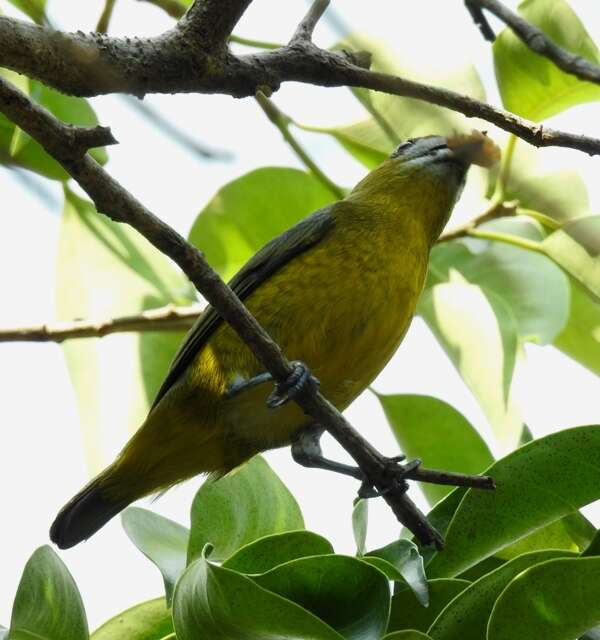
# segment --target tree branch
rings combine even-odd
[[[105,214],[115,221],[130,224],[159,250],[177,263],[196,287],[251,350],[255,357],[277,382],[285,383],[294,370],[277,345],[249,312],[233,292],[211,268],[197,249],[147,209],[118,183],[89,155],[82,157],[70,147],[70,138],[65,134],[64,127],[54,116],[40,107],[28,104],[30,99],[0,77],[0,111],[40,143],[50,155],[56,158],[92,199],[98,211]],[[333,405],[321,395],[315,385],[307,385],[292,399],[317,423],[326,428],[354,459],[371,485],[380,492],[400,522],[413,532],[420,543],[443,546],[443,539],[407,495],[403,483],[397,481],[403,475],[403,465],[393,465],[354,429]],[[31,112],[34,116],[32,125]]]
[[[315,16],[324,9],[325,1],[318,0],[288,45],[278,49],[234,57],[225,47],[214,48],[215,39],[202,40],[196,27],[201,16],[206,23],[204,31],[211,31],[213,22],[220,41],[224,33],[235,23],[250,0],[197,1],[175,28],[155,38],[114,38],[99,34],[65,33],[0,16],[0,65],[24,73],[66,93],[83,96],[91,96],[117,92],[132,93],[140,97],[150,92],[160,93],[187,92],[228,94],[237,97],[253,96],[261,86],[276,90],[285,82],[293,81],[328,87],[345,86],[361,87],[427,102],[488,121],[537,147],[552,146],[570,147],[591,154],[600,154],[600,140],[547,128],[490,105],[449,90],[413,82],[401,77],[367,70],[368,58],[364,53],[335,52],[321,49],[308,40]]]
[[[600,67],[582,57],[572,53],[556,44],[539,29],[505,6],[497,0],[466,0],[466,4],[472,16],[474,11],[481,14],[483,9],[487,10],[507,25],[524,44],[534,52],[549,59],[560,69],[582,80],[600,84]],[[488,24],[484,17],[484,23],[477,23],[483,33],[483,24]]]
[[[196,0],[178,23],[178,27],[184,35],[192,40],[192,45],[200,44],[205,51],[212,51],[216,49],[222,49],[226,47],[227,41],[235,26],[252,0]]]
[[[107,319],[98,321],[80,320],[76,321],[15,328],[0,328],[0,342],[48,342],[61,343],[67,339],[88,338],[100,338],[114,333],[127,332],[173,331],[188,330],[200,313],[200,307],[196,305],[181,307],[169,305],[161,308],[145,311],[135,315]]]

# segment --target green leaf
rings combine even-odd
[[[568,222],[545,239],[542,244],[543,251],[566,271],[577,280],[595,296],[600,298],[600,216],[591,216]]]
[[[504,548],[496,553],[496,557],[505,560],[510,560],[526,553],[547,549],[554,549],[578,552],[579,548],[571,536],[567,527],[566,519],[573,516],[577,516],[578,512],[562,518],[534,531],[528,535],[507,547]]]
[[[88,629],[84,607],[77,587],[70,573],[62,561],[49,546],[42,546],[35,551],[25,566],[17,591],[13,605],[9,635],[11,640],[30,640],[34,638],[40,640],[88,640]]]
[[[600,468],[597,464],[600,454],[600,426],[587,426],[563,430],[532,442],[495,463],[485,472],[494,478],[497,488],[492,492],[468,490],[452,519],[446,533],[446,549],[434,557],[426,569],[430,577],[450,576],[458,574],[528,534],[575,511],[580,507],[600,498]]]
[[[178,640],[197,640],[204,637],[213,640],[264,640],[268,638],[287,640],[341,640],[342,636],[314,615],[295,603],[263,588],[249,578],[232,570],[211,564],[203,557],[189,566],[178,582],[174,593],[173,612],[174,625]]]
[[[571,300],[569,320],[565,328],[555,340],[554,345],[564,353],[600,376],[600,304],[574,279],[570,277],[571,291]]]
[[[0,114],[0,164],[15,164],[23,168],[31,170],[48,178],[65,181],[69,176],[59,163],[47,154],[42,147],[27,134],[23,132],[16,132],[16,126],[4,116]],[[98,120],[94,111],[85,99],[65,95],[50,88],[35,80],[29,80],[28,93],[33,100],[49,111],[60,120],[69,124],[89,127],[98,126]],[[105,148],[91,150],[91,154],[100,164],[105,164],[108,158]]]
[[[475,254],[465,253],[461,241],[441,245],[433,249],[431,263],[436,280],[450,279],[451,269],[457,269],[466,280],[481,287],[485,291],[490,291],[503,300],[510,309],[516,320],[518,334],[524,340],[541,344],[550,344],[563,329],[568,321],[570,298],[570,290],[568,278],[558,266],[546,256],[499,242],[488,242],[485,249]],[[503,218],[481,226],[481,230],[491,230],[514,235],[530,234],[534,226],[521,218]],[[462,250],[451,245],[462,246]],[[540,234],[534,239],[541,240]]]
[[[551,559],[565,556],[565,552],[551,549],[529,553],[521,556],[510,561],[468,586],[458,597],[454,599],[442,610],[428,630],[428,632],[434,640],[480,640],[486,637],[486,629],[491,612],[496,600],[508,583],[528,568]]]
[[[413,542],[406,539],[399,539],[381,548],[369,551],[362,559],[381,570],[390,580],[405,582],[413,591],[417,599],[423,606],[427,607],[429,603],[429,595],[427,581],[423,564],[423,559],[419,552],[418,548]]]
[[[32,19],[32,20],[38,24],[44,24],[46,20],[45,12],[46,0],[10,0],[8,1]]]
[[[365,549],[368,525],[368,500],[359,498],[355,503],[352,514],[352,523],[354,538],[357,549],[357,555],[360,556],[364,555]]]
[[[593,538],[585,550],[581,552],[582,557],[595,556],[600,556],[600,530],[597,530]]]
[[[438,579],[428,581],[430,599],[429,606],[425,607],[417,601],[413,593],[407,589],[393,595],[388,631],[393,631],[407,629],[413,629],[426,632],[430,625],[447,604],[470,585],[469,581],[457,579]]]
[[[122,513],[121,518],[123,527],[129,538],[142,553],[156,565],[161,572],[164,581],[167,604],[170,605],[175,583],[186,567],[187,549],[189,538],[189,530],[178,523],[145,509],[134,507],[130,507]]]
[[[379,638],[384,634],[388,621],[390,602],[390,594],[388,582],[384,574],[369,564],[356,558],[338,555],[330,555],[298,559],[279,566],[264,574],[254,577],[257,584],[294,602],[311,612],[329,625],[347,640],[360,640],[364,638]]]
[[[160,598],[142,603],[124,611],[106,622],[92,634],[90,640],[175,640],[174,631],[171,613],[167,607],[164,599]]]
[[[391,633],[384,636],[383,640],[431,640],[429,636],[419,631],[413,630],[405,630]]]
[[[257,169],[223,186],[199,214],[189,234],[189,240],[204,252],[209,263],[226,280],[232,277],[254,253],[270,240],[314,211],[332,202],[332,194],[312,175],[298,170],[279,167]]]
[[[430,396],[408,395],[378,395],[377,396],[382,405],[389,423],[402,451],[410,458],[420,458],[426,467],[471,474],[478,474],[488,467],[494,460],[483,439],[467,420],[453,407],[441,400]],[[421,482],[420,487],[430,504],[434,504],[450,492],[452,488]]]
[[[170,261],[127,225],[118,224],[99,214],[91,203],[66,190],[60,232],[57,275],[57,309],[60,320],[70,321],[76,318],[103,319],[138,313],[143,310],[171,303],[188,304],[195,298],[192,286],[182,273],[176,270]],[[154,341],[151,361],[140,362],[139,337],[135,334],[123,334],[97,339],[67,341],[62,345],[73,385],[76,392],[88,463],[93,472],[105,467],[103,434],[121,432],[124,436],[137,428],[146,415],[150,400],[166,371],[166,361],[172,357],[182,338],[183,333],[173,332],[157,338],[155,333],[144,334],[143,343],[146,347]],[[110,383],[119,377],[118,371],[127,372],[120,385]]]
[[[211,543],[214,548],[211,558],[215,560],[224,560],[246,544],[270,534],[303,529],[304,523],[300,509],[295,499],[279,478],[260,456],[254,456],[250,461],[217,481],[206,481],[196,493],[191,510],[191,532],[188,550],[188,563],[199,557],[206,543]]]
[[[600,557],[586,558],[571,558],[553,559],[528,569],[511,582],[496,601],[488,625],[488,640],[511,640],[531,636],[531,630],[535,629],[536,636],[545,640],[572,640],[600,623]]]
[[[561,222],[585,215],[589,215],[590,209],[586,184],[578,173],[572,169],[572,164],[569,158],[558,158],[551,171],[540,167],[540,151],[526,144],[517,143],[513,153],[510,172],[505,187],[505,201],[517,200],[520,207],[541,212]],[[488,179],[493,180],[493,173],[488,171]],[[495,184],[490,184],[492,190]]]
[[[503,300],[492,292],[466,282],[458,272],[453,272],[451,282],[436,285],[425,291],[418,306],[420,313],[479,402],[500,442],[509,450],[519,442],[522,426],[518,408],[509,396],[517,349],[517,325],[514,315]]]
[[[246,574],[256,574],[263,573],[281,564],[303,557],[325,555],[334,553],[331,543],[321,536],[310,531],[300,530],[268,535],[258,539],[240,548],[223,563],[224,567]]]
[[[302,127],[309,130],[332,135],[351,155],[371,170],[385,159],[400,140],[412,137],[435,134],[453,134],[459,131],[470,131],[473,124],[454,112],[419,100],[360,90],[359,97],[369,110],[377,112],[380,123],[373,116],[354,124],[338,127]],[[362,49],[372,53],[371,69],[436,86],[441,86],[478,99],[485,99],[484,89],[476,69],[469,64],[463,68],[434,75],[405,65],[411,58],[399,56],[396,52],[387,49],[379,42],[354,34],[337,48],[350,45],[353,50]]]
[[[506,27],[496,39],[493,46],[496,77],[502,100],[506,109],[526,118],[540,121],[557,114],[575,105],[600,99],[600,86],[580,80],[571,74],[561,71],[552,61],[531,51],[510,29]],[[521,15],[543,31],[551,40],[571,53],[582,57],[595,64],[600,64],[600,56],[597,48],[578,17],[564,0],[527,0],[519,6]]]

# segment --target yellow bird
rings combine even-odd
[[[497,160],[497,147],[480,132],[468,136],[447,137],[433,136],[405,141],[381,165],[366,176],[346,198],[316,212],[263,247],[232,279],[230,286],[290,359],[306,363],[320,383],[321,392],[342,411],[369,385],[396,351],[409,325],[425,280],[430,250],[443,229],[460,194],[471,162],[489,166]],[[51,527],[50,537],[60,548],[68,548],[91,536],[132,501],[204,472],[219,478],[261,451],[292,444],[292,454],[300,463],[355,474],[353,468],[322,459],[317,441],[322,430],[316,424],[309,438],[297,434],[310,433],[311,421],[292,401],[284,405],[271,393],[273,385],[255,358],[230,327],[209,306],[186,336],[142,426],[125,446],[116,460],[62,508]],[[298,365],[299,383],[310,379],[309,371]]]

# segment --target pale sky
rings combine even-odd
[[[54,345],[0,344],[0,377],[2,384],[0,450],[4,453],[0,473],[4,544],[0,548],[0,624],[9,625],[12,601],[23,567],[35,548],[48,542],[47,530],[58,508],[88,480],[75,401],[60,348]],[[149,126],[120,97],[110,96],[91,100],[102,124],[110,125],[120,145],[110,148],[108,170],[157,214],[185,234],[199,211],[221,185],[257,166],[302,166],[251,99],[237,100],[223,96],[149,96],[145,100],[204,144],[234,152],[235,160],[228,163],[202,162]],[[341,0],[331,3],[354,30],[386,41],[402,55],[440,73],[476,60],[490,100],[497,104],[490,50],[470,21],[461,1],[433,0],[399,3]],[[27,325],[54,319],[55,265],[61,195],[60,186],[46,182],[57,203],[51,212],[7,171],[0,169],[6,232],[0,236],[3,301],[2,325]],[[61,555],[76,579],[86,607],[91,630],[126,607],[163,593],[161,575],[128,541],[117,518],[89,541]],[[525,420],[537,437],[563,427],[600,422],[600,380],[552,349],[529,346],[517,372],[517,392]],[[430,394],[445,399],[465,414],[497,450],[482,412],[423,323],[417,319],[396,356],[373,385],[378,391]],[[350,516],[356,483],[326,472],[302,469],[293,463],[286,449],[265,455],[299,501],[308,527],[328,537],[339,552],[354,553]],[[348,123],[364,117],[361,108],[346,90],[287,85],[274,96],[276,103],[298,121],[315,125]],[[242,36],[282,42],[289,37],[307,6],[302,0],[255,0],[235,32]],[[352,186],[365,171],[326,136],[298,133],[318,163],[340,184]],[[141,1],[119,0],[112,24],[114,34],[145,35],[159,33],[172,24],[161,12]],[[347,417],[381,450],[394,455],[398,448],[375,398],[367,392],[348,409]],[[572,167],[586,179],[594,212],[600,205],[599,160],[571,151],[548,149],[539,154],[544,167]],[[51,17],[62,28],[92,30],[104,4],[98,0],[75,3],[64,0],[49,0]],[[193,479],[153,503],[150,508],[187,525],[190,501],[201,480]],[[552,120],[552,126],[600,137],[598,106],[592,104],[572,110]],[[382,501],[371,501],[368,547],[379,546],[393,540],[399,526]],[[102,381],[115,395],[115,411],[123,398],[119,366],[120,336],[105,338],[113,346]],[[600,19],[596,0],[571,1],[595,40],[600,43]],[[122,429],[107,430],[107,459],[120,448],[127,436]],[[317,43],[328,46],[338,38],[324,20],[316,31]],[[459,205],[453,222],[473,216],[473,199],[467,196]],[[329,440],[325,451],[340,459],[343,454]],[[592,506],[585,511],[599,526],[600,510]]]

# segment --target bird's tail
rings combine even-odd
[[[110,477],[113,470],[111,466],[94,479],[69,501],[59,512],[50,529],[50,539],[61,549],[69,548],[90,537],[110,520],[138,497],[137,495],[125,498],[114,498],[107,491],[107,481]]]

